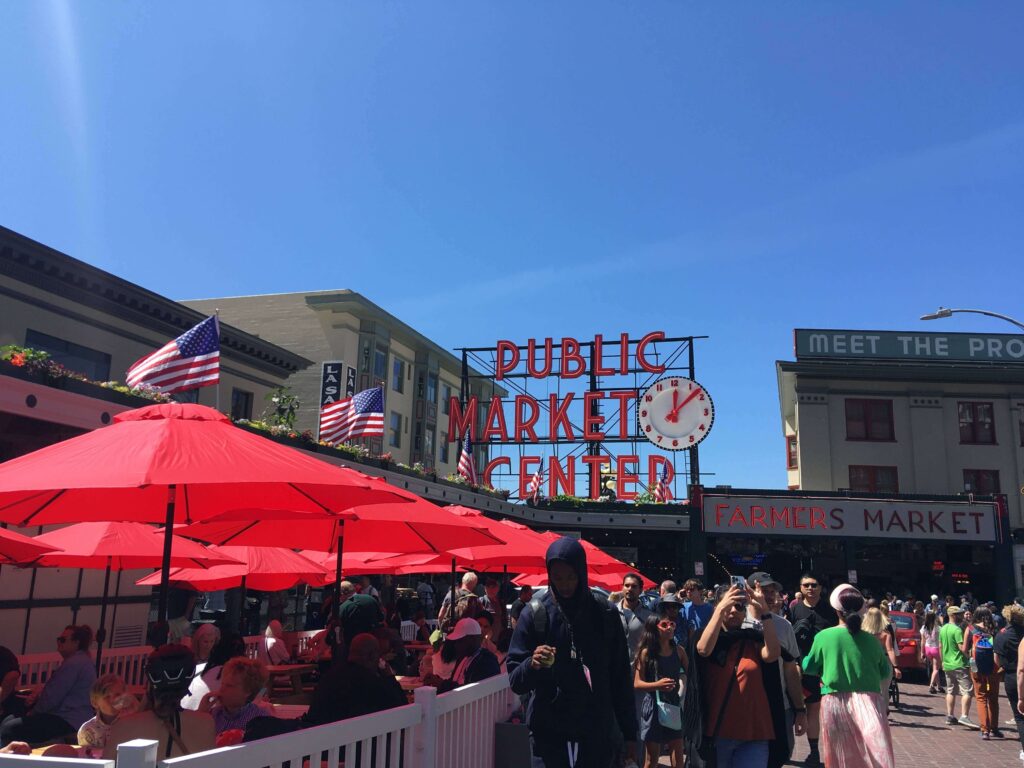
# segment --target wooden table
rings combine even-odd
[[[314,664],[303,663],[297,664],[271,665],[267,667],[268,674],[270,679],[270,689],[273,690],[273,681],[275,677],[286,677],[290,679],[294,694],[303,694],[303,686],[301,677],[303,673],[315,671],[318,667]]]

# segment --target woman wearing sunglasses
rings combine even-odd
[[[688,663],[685,650],[675,642],[676,621],[665,616],[652,615],[646,619],[634,670],[634,688],[644,693],[640,713],[640,738],[644,744],[646,754],[644,768],[653,768],[658,765],[663,746],[668,745],[672,767],[679,768],[683,765],[681,710],[679,687],[681,673]]]

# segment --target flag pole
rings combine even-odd
[[[220,399],[221,383],[219,375],[216,385],[215,398],[215,409],[220,412]],[[214,314],[217,331],[218,346],[219,348],[220,338],[219,313],[219,308],[215,308]]]

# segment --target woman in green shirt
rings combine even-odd
[[[882,679],[892,672],[882,646],[874,636],[861,630],[862,611],[865,607],[865,599],[853,585],[841,584],[832,592],[830,603],[839,616],[840,625],[819,632],[803,662],[804,672],[822,679],[821,726],[821,751],[826,766],[843,766],[847,768],[895,768],[891,736],[880,689]]]

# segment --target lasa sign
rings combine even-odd
[[[708,533],[732,533],[843,537],[895,538],[992,542],[996,539],[995,519],[996,507],[990,503],[907,501],[810,497],[780,497],[716,496],[708,494],[703,497],[704,530]]]
[[[474,395],[464,402],[455,396],[449,402],[448,440],[459,443],[468,432],[473,443],[536,444],[597,443],[610,439],[628,441],[640,436],[654,441],[650,434],[636,434],[636,417],[629,414],[639,394],[635,389],[609,388],[549,395],[542,400],[524,392],[507,401],[496,395],[484,404]],[[530,339],[523,346],[508,340],[498,341],[494,351],[494,381],[512,377],[541,380],[551,377],[572,381],[588,375],[590,380],[641,373],[656,375],[666,373],[666,366],[653,351],[653,345],[666,340],[665,332],[655,331],[633,341],[626,332],[606,339],[600,333],[584,342],[571,337]],[[575,495],[577,475],[589,476],[590,498],[599,498],[602,474],[615,474],[618,499],[635,499],[635,487],[644,471],[647,486],[652,489],[664,474],[669,487],[674,477],[673,465],[664,455],[647,455],[645,463],[638,454],[549,457],[544,468],[551,497],[560,493]],[[542,462],[541,455],[522,455],[518,459],[519,497],[526,498],[528,484]],[[510,456],[497,456],[483,470],[483,483],[490,485],[491,474],[500,466],[513,470]],[[694,442],[693,438],[670,439],[666,448],[685,448]],[[710,427],[710,417],[705,425],[694,428],[704,430]]]

